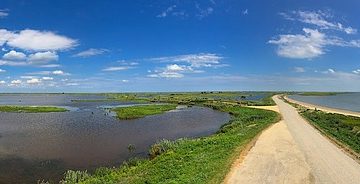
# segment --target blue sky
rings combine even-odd
[[[293,90],[330,91],[360,91],[360,22],[358,22],[360,1],[352,0],[345,1],[325,0],[284,1],[276,0],[263,1],[257,0],[246,1],[234,0],[204,0],[200,1],[162,0],[147,1],[143,0],[114,1],[22,1],[0,0],[0,92],[106,92],[151,91],[191,91],[214,90]]]

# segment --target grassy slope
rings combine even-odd
[[[305,110],[300,113],[302,114],[308,121],[321,130],[326,134],[346,145],[357,153],[360,154],[360,117],[348,116],[339,114],[322,112],[322,111]]]
[[[64,112],[68,111],[67,109],[58,107],[42,106],[6,106],[0,106],[0,112],[14,112],[21,113],[19,112],[30,113],[34,113],[51,112]]]
[[[132,119],[144,117],[150,115],[159,114],[164,112],[167,111],[175,109],[177,105],[169,104],[165,104],[167,105],[146,105],[136,106],[124,107],[120,107],[112,109],[112,111],[116,112],[118,118],[121,119]]]
[[[220,105],[220,103],[206,105],[225,112],[228,112],[234,116],[231,121],[223,126],[216,134],[206,137],[194,139],[182,139],[175,141],[164,141],[154,145],[150,150],[151,160],[136,160],[130,161],[119,168],[114,168],[110,169],[106,168],[98,169],[94,174],[90,175],[85,172],[73,171],[67,171],[65,178],[66,183],[127,183],[136,184],[151,183],[155,184],[164,183],[197,183],[195,184],[221,183],[228,172],[232,164],[237,157],[239,153],[254,137],[271,124],[278,121],[280,117],[276,112],[269,111],[236,106],[224,105]]]

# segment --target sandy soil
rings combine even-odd
[[[295,108],[279,99],[275,95],[274,99],[280,112],[283,116],[283,120],[264,131],[259,137],[255,144],[240,164],[235,164],[231,170],[224,183],[228,184],[277,183],[327,183],[347,184],[360,183],[360,165],[322,135],[304,120],[297,112]],[[278,108],[272,107],[265,108],[271,110],[275,110]],[[258,109],[264,107],[254,107]]]
[[[335,113],[347,115],[356,116],[360,117],[360,113],[358,112],[349,111],[340,109],[331,108],[317,105],[303,102],[292,99],[289,98],[285,96],[284,98],[289,101],[293,103],[295,103],[310,109],[315,109],[315,108],[322,111],[330,113]]]
[[[270,110],[280,113],[280,111],[277,105],[273,106],[248,106],[246,107],[261,109]]]

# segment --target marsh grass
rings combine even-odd
[[[141,118],[150,115],[161,114],[161,113],[175,109],[177,105],[171,104],[158,104],[154,105],[143,105],[135,106],[123,107],[113,108],[112,111],[114,111],[119,119],[130,119]]]
[[[64,112],[68,111],[67,109],[58,107],[42,106],[0,106],[0,112],[8,112],[25,113],[36,113],[53,112]]]

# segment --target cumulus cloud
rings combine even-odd
[[[75,57],[88,57],[104,54],[106,52],[110,51],[106,49],[100,49],[90,48],[90,49],[80,52],[72,56]]]
[[[28,60],[29,61],[32,63],[46,63],[52,61],[57,61],[59,57],[55,52],[49,51],[45,51],[47,52],[39,52],[32,54],[29,55]]]
[[[0,58],[0,66],[6,66],[4,65],[9,66],[27,66],[28,64],[27,62],[21,61],[17,61],[1,60]]]
[[[43,31],[27,29],[19,32],[9,31],[5,29],[0,29],[0,45],[8,44],[8,46],[17,48],[25,50],[36,51],[52,51],[63,50],[71,48],[77,45],[77,41],[73,39],[55,33],[50,31]]]
[[[290,20],[294,20],[313,25],[318,27],[321,29],[330,29],[344,32],[348,34],[353,34],[357,33],[357,29],[353,28],[349,26],[345,26],[341,23],[329,19],[333,19],[335,17],[331,13],[322,11],[321,10],[315,11],[303,11],[299,10],[297,11],[293,11],[289,13],[280,13],[285,19]]]
[[[9,83],[12,85],[18,85],[22,84],[22,81],[20,80],[13,80]]]
[[[358,70],[354,70],[353,73],[356,74],[360,74],[360,69],[356,69]]]
[[[5,73],[6,71],[7,70],[1,69],[0,68],[0,73]]]
[[[276,40],[270,40],[269,43],[278,45],[277,54],[280,56],[291,58],[313,58],[321,55],[324,54],[323,48],[326,43],[325,36],[325,34],[321,33],[317,30],[309,29],[305,28],[302,30],[306,33],[303,35],[299,34],[293,35],[290,34],[286,35],[280,35],[278,39]]]
[[[2,80],[0,81],[0,85],[2,85],[6,84],[6,81]]]
[[[279,35],[278,39],[273,39],[268,42],[274,44],[278,46],[277,50],[277,54],[283,57],[299,59],[309,59],[317,57],[325,53],[325,47],[331,45],[335,46],[348,47],[360,47],[360,43],[358,40],[346,41],[338,37],[330,37],[325,34],[320,32],[316,29],[303,28],[304,34],[293,34]]]
[[[199,70],[194,70],[192,67],[183,65],[171,64],[169,65],[168,65],[164,68],[159,69],[161,70],[157,70],[153,71],[156,73],[149,74],[148,77],[159,78],[180,78],[184,77],[184,73],[199,73],[204,72]]]
[[[112,67],[104,68],[102,71],[110,72],[119,71],[127,70],[132,68],[134,67],[126,66],[119,66],[115,67]]]
[[[33,78],[26,81],[27,84],[36,85],[41,83],[41,80],[37,78]]]
[[[24,60],[28,57],[22,52],[19,52],[12,50],[11,51],[5,54],[4,53],[3,59],[12,60]]]
[[[184,77],[184,74],[189,73],[200,73],[204,72],[201,68],[215,68],[227,66],[226,64],[222,64],[221,61],[223,57],[216,54],[210,53],[200,53],[198,54],[178,55],[174,56],[160,57],[156,58],[152,58],[149,60],[164,63],[176,63],[174,64],[169,64],[164,67],[154,71],[150,71],[148,77],[167,78],[180,78]]]

